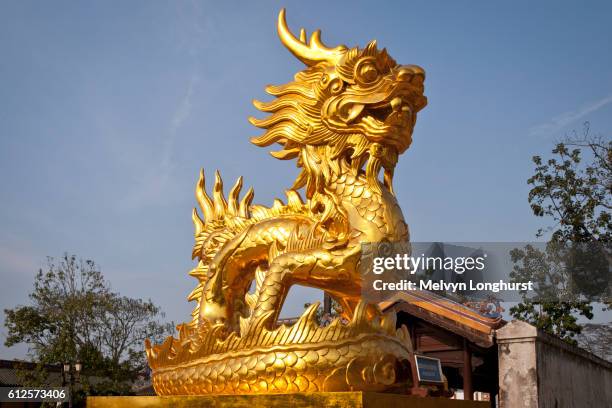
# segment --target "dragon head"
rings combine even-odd
[[[282,145],[282,150],[271,153],[274,157],[285,160],[296,158],[302,170],[295,183],[294,188],[306,187],[306,196],[311,199],[317,192],[322,193],[325,181],[333,173],[339,174],[343,164],[357,172],[364,171],[371,186],[379,190],[378,173],[384,168],[384,183],[391,192],[393,172],[398,156],[410,146],[417,114],[428,102],[423,94],[425,74],[423,69],[414,65],[398,65],[385,49],[379,51],[374,40],[364,48],[340,46],[329,48],[322,43],[319,31],[314,32],[307,43],[304,28],[297,39],[288,29],[283,8],[278,17],[278,34],[283,44],[308,67],[296,74],[293,82],[279,86],[268,86],[266,91],[277,98],[270,102],[254,101],[255,108],[272,114],[264,119],[250,118],[251,123],[266,130],[264,134],[251,140],[257,146]]]

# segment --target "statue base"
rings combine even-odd
[[[431,408],[479,408],[490,407],[490,403],[484,402],[453,400],[443,398],[419,397],[395,394],[370,392],[308,392],[304,393],[233,395],[172,396],[129,396],[87,397],[87,408],[164,408],[168,407],[189,408],[262,408],[287,407],[301,408],[316,407],[358,408],[381,408],[398,407]]]

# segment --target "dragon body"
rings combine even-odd
[[[384,50],[379,51],[374,40],[363,49],[341,46],[329,48],[322,44],[318,30],[307,43],[304,29],[296,39],[286,26],[284,10],[279,14],[278,31],[283,44],[308,67],[286,85],[267,87],[267,91],[277,98],[270,102],[254,102],[257,108],[272,115],[250,121],[266,131],[251,141],[258,146],[280,145],[282,149],[271,154],[282,160],[296,159],[301,171],[293,187],[286,191],[287,203],[277,199],[271,207],[252,205],[253,189],[240,197],[243,181],[240,177],[225,198],[221,176],[217,172],[211,196],[206,191],[204,172],[200,176],[195,192],[203,217],[194,208],[195,242],[193,255],[199,265],[189,273],[198,279],[198,285],[187,299],[198,302],[191,322],[179,326],[179,338],[170,337],[158,347],[147,344],[147,353],[153,373],[153,383],[157,394],[245,393],[332,390],[387,390],[407,385],[412,347],[406,327],[395,328],[395,315],[382,315],[378,307],[360,302],[362,280],[359,267],[364,243],[392,242],[408,244],[409,231],[392,189],[393,172],[399,155],[409,148],[417,112],[427,104],[423,92],[424,71],[420,67],[398,65]],[[317,305],[313,305],[291,327],[275,324],[290,286],[297,284],[323,289],[340,304],[345,318],[321,328],[314,318]],[[305,201],[299,194],[304,189]]]

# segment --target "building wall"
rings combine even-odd
[[[579,348],[571,346],[560,340],[537,330],[534,326],[518,321],[513,321],[497,331],[499,367],[499,381],[500,389],[499,400],[501,408],[554,408],[595,407],[612,408],[612,363],[603,360]]]
[[[612,370],[609,365],[601,364],[588,353],[559,341],[558,339],[549,339],[551,342],[537,342],[537,368],[539,385],[538,389],[539,407],[543,408],[570,407],[612,407]]]

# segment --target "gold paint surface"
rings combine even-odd
[[[265,408],[286,407],[299,408],[322,407],[351,408],[380,408],[399,407],[422,408],[482,408],[491,406],[488,402],[453,400],[438,398],[421,398],[403,395],[367,392],[323,392],[319,393],[265,394],[259,395],[223,395],[158,397],[150,396],[124,397],[87,397],[87,408],[164,408],[168,407],[179,408]]]
[[[382,314],[378,306],[360,302],[362,280],[359,270],[362,243],[383,242],[401,243],[409,251],[409,230],[393,192],[393,172],[399,156],[410,146],[417,114],[428,102],[423,94],[425,73],[418,65],[400,65],[373,41],[365,47],[325,46],[317,30],[308,38],[304,29],[297,38],[288,28],[283,9],[276,22],[280,40],[305,66],[290,83],[265,89],[276,99],[269,102],[253,102],[268,118],[249,120],[265,133],[250,140],[257,146],[277,145],[279,149],[271,154],[280,160],[295,160],[300,172],[292,188],[286,190],[286,202],[276,198],[271,206],[253,205],[253,188],[241,197],[243,181],[239,178],[226,196],[221,176],[217,171],[211,194],[207,192],[203,170],[195,189],[200,211],[194,209],[195,242],[192,255],[199,263],[189,274],[199,281],[187,300],[197,302],[190,322],[178,326],[178,338],[170,337],[158,346],[145,342],[155,390],[158,395],[251,394],[335,391],[407,391],[412,385],[413,348],[406,326],[396,328],[395,313]],[[277,325],[278,317],[290,287],[296,284],[319,288],[330,294],[342,307],[343,317],[322,328],[316,318],[317,304],[311,306],[292,326]]]

